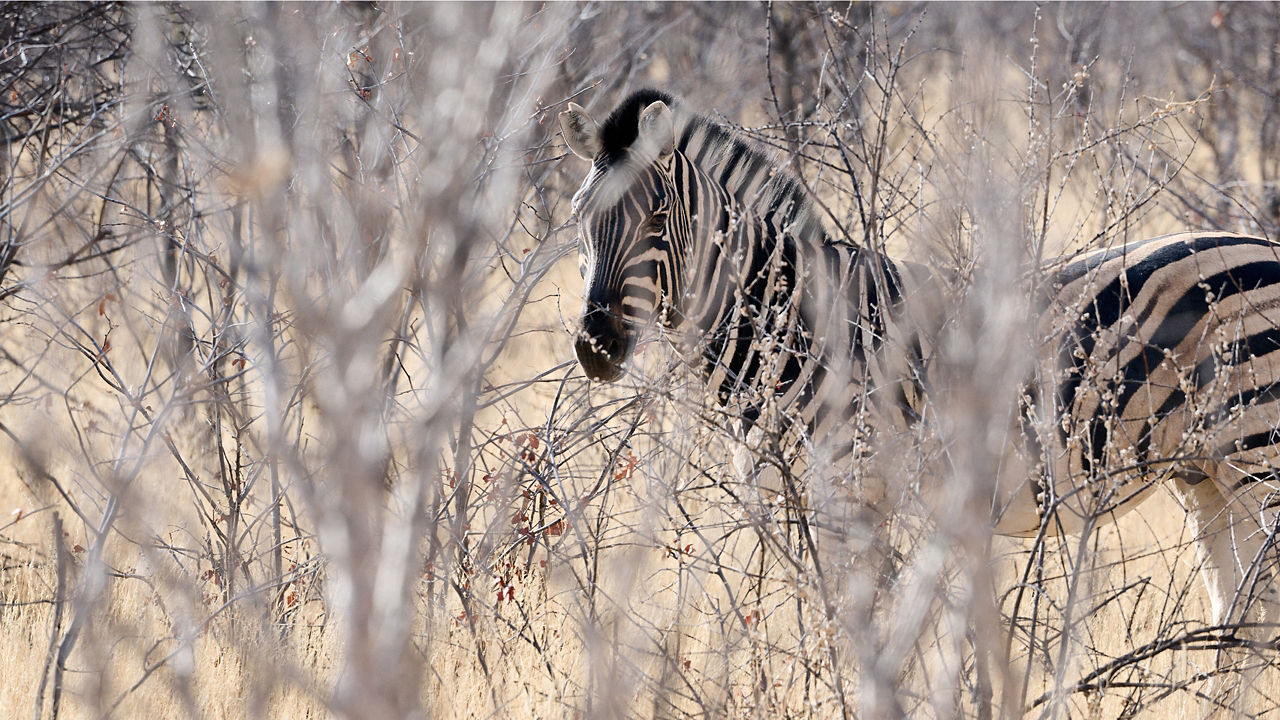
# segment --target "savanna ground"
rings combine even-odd
[[[1269,653],[1234,653],[1232,672],[1216,676],[1225,630],[1210,628],[1183,511],[1167,493],[1078,537],[1015,540],[991,537],[980,497],[1014,408],[1028,277],[1041,258],[1171,231],[1217,229],[1277,237],[1280,220],[1280,9],[1273,5],[817,5],[3,5],[0,9],[0,126],[5,143],[0,212],[0,717],[197,717],[1155,717],[1274,712],[1280,696]],[[602,116],[627,90],[653,84],[771,146],[820,198],[834,233],[927,263],[952,278],[958,338],[946,351],[952,385],[936,399],[948,433],[907,448],[872,448],[910,470],[896,477],[900,513],[877,525],[858,507],[855,488],[814,475],[781,489],[742,484],[729,467],[733,444],[717,414],[662,343],[649,343],[618,387],[590,386],[572,360],[571,329],[581,301],[568,199],[586,169],[563,151],[554,117],[572,99]],[[892,583],[858,560],[878,541],[897,553]]]

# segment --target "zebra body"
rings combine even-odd
[[[640,90],[599,126],[576,104],[561,114],[562,131],[571,151],[593,164],[573,203],[579,220],[580,266],[586,285],[583,319],[574,350],[591,379],[616,380],[642,326],[657,320],[686,338],[678,347],[699,365],[713,395],[749,425],[798,429],[808,449],[830,467],[848,466],[865,441],[864,424],[882,437],[910,433],[926,418],[934,349],[945,314],[938,285],[926,269],[828,236],[799,183],[731,132],[685,110],[666,94]],[[1187,508],[1199,545],[1216,620],[1240,618],[1271,581],[1269,515],[1280,447],[1280,247],[1266,240],[1231,235],[1179,234],[1048,263],[1042,272],[1041,317],[1033,339],[1043,351],[1022,396],[1020,438],[995,483],[991,517],[997,534],[1022,535],[1078,531],[1089,518],[1115,517],[1159,481],[1169,481]],[[861,476],[869,503],[879,500],[887,489]]]
[[[1267,479],[1277,466],[1280,416],[1280,302],[1280,246],[1263,239],[1228,234],[1187,233],[1155,238],[1050,264],[1039,339],[1050,351],[1042,354],[1038,403],[1056,427],[1036,433],[1047,475],[1059,480],[1051,485],[1073,488],[1101,474],[1134,467],[1126,476],[1176,476],[1192,486],[1211,476],[1230,489]]]

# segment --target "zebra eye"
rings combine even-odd
[[[667,217],[665,213],[660,213],[652,216],[646,224],[645,231],[650,234],[661,232],[665,227]]]

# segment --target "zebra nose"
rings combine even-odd
[[[622,375],[621,367],[626,358],[628,347],[628,334],[622,319],[614,313],[602,308],[593,308],[584,315],[581,329],[575,341],[575,353],[586,374],[593,380],[611,382]]]

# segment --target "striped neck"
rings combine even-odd
[[[723,404],[735,396],[747,401],[743,416],[752,421],[768,397],[785,394],[787,387],[802,378],[801,364],[808,344],[803,268],[834,248],[819,222],[810,222],[804,198],[794,196],[795,186],[771,186],[779,176],[756,155],[745,158],[740,145],[729,150],[706,147],[707,134],[690,132],[675,154],[674,177],[687,211],[672,235],[688,237],[680,281],[684,290],[676,306],[686,334],[682,349],[688,360],[700,366],[710,388]],[[857,253],[851,246],[842,249],[837,265],[848,265]]]
[[[740,215],[752,215],[775,224],[778,228],[797,238],[826,238],[822,223],[813,209],[809,195],[797,180],[786,170],[777,166],[770,155],[744,140],[733,131],[720,126],[703,117],[691,116],[686,118],[678,134],[677,150],[704,174],[706,180],[722,189],[733,201],[734,210]]]
[[[885,255],[829,237],[799,183],[791,175],[772,166],[763,155],[726,131],[703,122],[684,127],[672,165],[679,195],[686,204],[681,223],[672,229],[686,252],[680,265],[681,287],[674,326],[685,329],[681,351],[689,362],[699,365],[710,389],[721,403],[741,402],[740,413],[750,425],[769,407],[805,408],[805,424],[838,426],[845,414],[822,415],[824,404],[807,402],[831,374],[847,379],[838,394],[845,406],[854,407],[864,377],[888,386],[890,369],[879,355],[889,334],[887,324],[903,297],[902,266]]]
[[[838,245],[830,240],[804,189],[788,172],[775,166],[769,156],[726,129],[697,116],[686,118],[677,147],[673,166],[677,194],[686,205],[672,231],[684,253],[679,283],[682,290],[675,303],[678,316],[696,331],[710,332],[722,325],[735,304],[735,292],[768,273],[788,275],[804,255],[811,262],[835,250],[845,265],[853,262],[860,250],[851,244]],[[752,304],[776,304],[780,292],[796,293],[800,285],[792,279],[783,287],[766,288],[769,297],[748,294]]]

